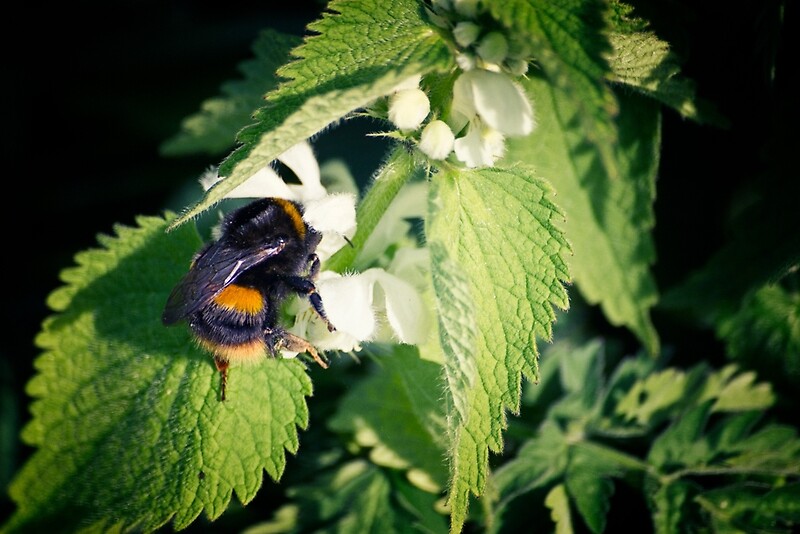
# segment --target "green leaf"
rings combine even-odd
[[[543,487],[562,476],[567,467],[568,453],[568,445],[566,437],[556,423],[551,420],[546,420],[539,429],[536,437],[525,442],[515,457],[502,464],[493,473],[493,482],[500,496],[498,508],[501,508],[514,498],[522,494],[537,488]]]
[[[460,421],[467,420],[470,408],[469,394],[477,379],[478,371],[475,357],[477,333],[475,313],[475,305],[471,297],[469,281],[458,263],[450,259],[449,254],[444,244],[436,241],[429,241],[428,246],[431,254],[433,286],[437,301],[439,343],[444,354],[449,355],[444,360],[445,373],[448,379],[450,396],[454,409],[452,416]]]
[[[786,290],[778,284],[767,284],[744,299],[738,309],[729,316],[721,317],[716,326],[717,335],[726,342],[726,351],[729,356],[769,376],[774,375],[781,376],[800,385],[800,292]]]
[[[688,518],[685,509],[697,490],[696,486],[688,481],[679,480],[675,483],[661,486],[651,495],[650,503],[653,510],[653,524],[655,534],[672,534],[682,531],[682,527],[688,523]]]
[[[773,405],[775,398],[771,386],[767,383],[753,384],[757,378],[755,372],[747,372],[736,374],[738,367],[734,365],[729,365],[708,377],[701,399],[712,398],[717,399],[711,408],[713,412],[728,411],[763,410]]]
[[[774,425],[766,426],[750,436],[744,437],[729,446],[726,452],[736,455],[726,458],[725,463],[739,471],[759,472],[760,471],[800,477],[800,441],[798,437],[796,428],[784,425]]]
[[[697,500],[710,516],[713,524],[718,532],[727,530],[753,532],[792,532],[791,527],[800,525],[800,484],[794,484],[769,490],[749,483],[742,483],[703,493]]]
[[[709,444],[702,436],[710,414],[711,401],[707,402],[693,408],[679,418],[653,441],[647,457],[648,462],[668,472],[679,466],[698,465],[710,459],[713,455]]]
[[[608,36],[611,48],[605,57],[612,70],[606,75],[608,80],[634,89],[674,109],[684,117],[700,122],[725,122],[708,110],[708,117],[701,113],[697,106],[694,83],[687,78],[679,76],[680,70],[680,62],[670,49],[669,43],[658,38],[655,33],[647,30],[647,23],[641,19],[629,17],[630,7],[616,1],[611,3],[612,9],[608,18],[609,27]]]
[[[660,117],[657,105],[652,101],[631,95],[620,98],[621,110],[617,121],[620,137],[615,156],[621,171],[617,177],[609,175],[597,161],[598,155],[577,125],[576,116],[580,111],[571,97],[541,78],[532,76],[523,84],[534,103],[538,127],[527,139],[509,139],[506,161],[521,161],[533,166],[551,183],[558,194],[559,203],[567,215],[564,228],[574,251],[570,266],[576,286],[589,303],[600,305],[610,323],[625,326],[634,332],[652,355],[659,352],[659,339],[648,312],[658,299],[655,281],[649,269],[655,255],[651,232],[654,225],[653,204],[660,145]]]
[[[331,429],[340,433],[351,433],[359,446],[370,449],[370,460],[379,465],[409,471],[409,479],[421,488],[436,493],[446,486],[447,470],[442,460],[446,449],[442,437],[445,433],[444,410],[439,401],[441,366],[419,358],[418,350],[409,346],[397,346],[390,353],[381,355],[378,361],[380,366],[370,377],[357,383],[343,399],[336,414],[328,423]]]
[[[355,460],[339,467],[336,471],[325,473],[316,479],[312,484],[291,488],[288,494],[301,506],[297,517],[299,525],[293,531],[316,531],[359,534],[366,532],[398,532],[400,523],[397,513],[391,502],[392,489],[390,481],[381,470],[363,460]]]
[[[420,490],[399,477],[390,470],[382,469],[362,459],[356,459],[337,466],[330,470],[318,470],[306,484],[291,487],[286,491],[291,501],[276,512],[272,520],[247,529],[250,534],[274,534],[280,532],[334,532],[360,534],[364,532],[386,533],[421,532],[431,534],[442,534],[447,532],[446,514],[436,510],[436,502],[441,496]]]
[[[435,282],[437,309],[444,316],[439,320],[440,336],[454,338],[465,333],[460,326],[451,332],[446,327],[460,322],[460,318],[446,315],[459,313],[466,301],[461,295],[467,290],[474,309],[471,314],[477,330],[474,346],[455,350],[452,343],[443,343],[448,388],[454,399],[464,399],[466,411],[454,419],[450,499],[454,530],[459,530],[465,518],[469,492],[479,494],[483,489],[488,469],[488,450],[502,451],[502,433],[506,426],[506,411],[518,412],[522,376],[536,380],[538,355],[536,337],[550,340],[554,317],[553,304],[565,310],[569,303],[563,283],[570,279],[563,256],[569,253],[569,247],[560,230],[561,212],[550,200],[550,188],[524,167],[444,172],[433,176],[426,236],[432,251],[432,271]],[[476,373],[471,381],[451,372],[453,367]],[[442,291],[449,283],[453,279],[457,299],[452,291]],[[474,342],[457,338],[456,343]]]
[[[277,68],[289,61],[289,51],[301,43],[299,37],[279,33],[269,29],[261,32],[252,47],[255,58],[241,63],[238,68],[244,76],[244,80],[230,81],[221,86],[222,96],[211,98],[203,102],[200,111],[188,117],[182,122],[180,132],[162,144],[161,151],[164,155],[175,156],[199,153],[221,154],[234,146],[237,132],[252,122],[253,112],[264,105],[264,95],[278,85],[279,79],[275,74]]]
[[[19,506],[8,525],[10,530],[31,530],[36,525],[57,523],[63,531],[94,524],[99,530],[115,526],[150,532],[171,520],[175,529],[187,527],[202,511],[213,520],[224,512],[234,493],[243,504],[253,499],[262,484],[264,471],[277,481],[286,463],[285,453],[298,451],[298,427],[307,427],[309,414],[304,397],[311,395],[311,384],[303,365],[299,360],[270,359],[249,368],[231,368],[228,401],[218,401],[219,375],[210,357],[197,349],[184,326],[166,329],[159,318],[171,286],[182,276],[201,241],[195,229],[188,225],[171,234],[165,234],[166,219],[140,216],[137,228],[116,227],[117,237],[99,236],[100,247],[76,255],[77,266],[61,273],[66,285],[52,293],[47,303],[57,314],[46,320],[36,342],[44,352],[36,360],[37,375],[28,383],[33,419],[23,431],[23,440],[37,449],[12,482],[10,494]]]
[[[616,408],[616,412],[629,419],[635,420],[637,424],[644,426],[651,422],[655,414],[669,409],[681,401],[686,393],[687,377],[685,373],[672,367],[649,375],[644,379],[637,382],[619,402]]]
[[[415,0],[333,0],[328,6],[330,11],[307,28],[316,35],[309,36],[292,54],[298,59],[281,68],[277,73],[288,80],[266,96],[267,104],[255,114],[256,123],[240,132],[238,140],[243,144],[221,163],[218,174],[225,178],[208,191],[203,199],[172,223],[173,228],[212,206],[233,189],[295,144],[312,136],[350,113],[391,92],[394,87],[411,76],[448,68],[452,63],[452,55],[438,33],[424,19],[420,3]]]
[[[572,117],[575,128],[597,156],[606,174],[615,180],[621,173],[614,152],[618,134],[612,120],[619,110],[615,96],[604,80],[610,68],[603,56],[611,49],[605,31],[604,13],[607,8],[602,1],[564,0],[557,2],[546,0],[503,0],[490,2],[488,7],[493,17],[509,29],[511,34],[530,45],[537,64],[550,86],[563,95],[574,108]],[[534,98],[534,109],[539,99]]]
[[[545,504],[551,511],[551,517],[556,526],[555,531],[556,534],[572,534],[574,531],[571,518],[568,498],[565,487],[562,483],[553,487],[544,500]]]
[[[592,340],[583,345],[578,347],[565,343],[560,344],[551,354],[559,358],[561,384],[567,394],[555,404],[551,406],[550,417],[584,420],[589,418],[591,414],[600,408],[599,403],[602,397],[604,384],[603,369],[605,363],[604,352],[605,347],[600,340]]]
[[[611,477],[620,476],[622,471],[617,464],[607,462],[608,456],[595,454],[597,448],[587,449],[577,446],[570,449],[569,463],[565,476],[565,483],[568,493],[574,502],[579,512],[591,531],[599,534],[605,530],[606,516],[610,507],[610,499],[615,489]]]

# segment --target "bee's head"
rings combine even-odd
[[[259,248],[275,246],[279,244],[305,240],[307,235],[311,230],[302,219],[302,212],[300,206],[293,202],[282,199],[272,198],[263,198],[255,201],[229,214],[222,224],[223,238],[228,239],[236,246],[243,248]]]

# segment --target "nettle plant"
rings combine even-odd
[[[776,399],[771,387],[735,366],[666,367],[650,311],[660,298],[652,275],[655,179],[659,163],[661,110],[703,122],[690,81],[682,77],[668,46],[622,3],[581,1],[334,0],[303,40],[266,30],[254,45],[255,59],[243,65],[244,80],[226,86],[163,147],[170,154],[233,150],[200,180],[206,194],[179,215],[147,216],[100,239],[100,248],[81,252],[47,302],[54,312],[35,341],[42,350],[28,392],[34,399],[23,440],[37,448],[9,488],[17,508],[3,530],[140,531],[191,529],[210,521],[267,531],[458,532],[468,527],[500,532],[533,529],[603,532],[614,509],[614,490],[624,487],[631,499],[624,512],[644,516],[656,531],[790,528],[798,523],[800,444],[794,428],[762,419]],[[201,234],[194,220],[203,213],[225,212],[235,200],[261,197],[289,198],[306,206],[305,221],[323,234],[316,286],[336,331],[329,331],[304,297],[286,299],[279,322],[322,352],[330,368],[317,368],[306,355],[285,352],[252,365],[231,367],[227,401],[220,401],[218,374],[210,355],[193,341],[188,328],[165,328],[160,319],[166,298],[210,234]],[[367,187],[359,190],[345,168],[316,163],[312,140],[343,121],[366,116],[393,147]],[[755,291],[741,314],[728,316],[716,326],[736,346],[748,344],[736,333],[759,317],[762,332],[782,331],[782,317],[798,318],[797,296],[774,285]],[[613,343],[586,333],[583,310],[598,308],[609,323],[633,333],[641,353],[618,358]],[[781,338],[783,348],[798,348],[797,327]],[[275,163],[292,170],[297,180],[283,181]]]

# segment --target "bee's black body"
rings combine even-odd
[[[321,317],[327,320],[313,281],[320,266],[315,251],[322,235],[306,224],[302,217],[302,209],[297,203],[275,198],[265,198],[253,202],[229,214],[222,223],[220,238],[204,247],[195,257],[189,271],[173,290],[167,301],[162,317],[164,324],[169,325],[185,319],[199,343],[213,353],[216,364],[223,377],[221,397],[224,401],[228,366],[230,362],[253,361],[284,348],[299,352],[308,351],[321,365],[326,366],[308,342],[283,330],[277,322],[280,304],[292,293],[306,294]]]

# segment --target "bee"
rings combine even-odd
[[[335,330],[328,319],[314,282],[321,265],[315,251],[322,235],[304,222],[302,205],[282,198],[262,198],[233,211],[222,220],[220,239],[206,244],[195,256],[186,275],[177,283],[168,298],[162,316],[162,323],[168,326],[186,320],[198,344],[212,354],[217,369],[221,375],[220,400],[225,401],[229,367],[231,363],[255,362],[267,355],[273,356],[282,349],[310,354],[320,366],[327,369],[327,364],[308,341],[287,331],[278,324],[280,305],[292,294],[306,295],[316,312],[331,331]]]

